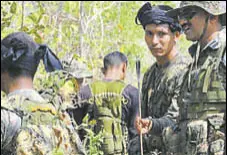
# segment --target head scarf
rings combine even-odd
[[[176,22],[173,18],[169,17],[166,13],[167,11],[172,9],[172,8],[166,5],[150,6],[152,5],[148,2],[147,2],[140,8],[135,19],[136,24],[138,24],[138,19],[139,21],[145,30],[145,26],[148,24],[169,24],[170,28],[172,32],[179,31],[181,31],[181,27],[179,23]]]
[[[22,69],[27,70],[33,74],[36,72],[38,66],[41,59],[42,59],[45,66],[46,71],[49,72],[56,70],[62,69],[62,65],[58,58],[56,56],[47,45],[41,45],[34,42],[30,36],[23,32],[16,32],[18,33],[13,33],[4,38],[1,42],[1,72],[2,70],[6,70],[9,68],[18,68]]]

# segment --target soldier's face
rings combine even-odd
[[[189,9],[182,10],[179,14],[178,18],[179,22],[183,28],[184,32],[186,36],[187,40],[196,41],[198,41],[203,32],[203,29],[205,25],[206,16],[207,17],[205,12],[200,9],[187,8]]]
[[[166,56],[173,48],[173,45],[174,47],[176,41],[175,34],[171,32],[171,31],[168,24],[162,24],[158,25],[154,24],[147,24],[145,28],[145,40],[153,56],[157,58],[160,57]]]

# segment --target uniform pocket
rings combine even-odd
[[[220,139],[212,142],[211,141],[210,149],[211,155],[223,155],[224,153],[224,140]]]
[[[197,120],[199,121],[194,121],[190,122],[187,126],[186,135],[186,140],[187,142],[186,149],[188,153],[188,154],[192,154],[205,153],[208,151],[207,136],[207,122],[202,120]]]

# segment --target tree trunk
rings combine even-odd
[[[83,38],[84,34],[84,2],[82,1],[79,2],[80,10],[79,22],[80,24],[79,29],[79,33],[80,37],[79,35],[80,40],[79,49],[79,54],[82,58],[83,54],[84,50],[83,51],[84,47],[83,48],[84,44],[84,36]]]

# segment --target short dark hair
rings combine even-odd
[[[11,78],[15,79],[22,76],[24,77],[28,77],[33,79],[35,74],[33,74],[35,73],[28,70],[26,70],[16,67],[17,68],[13,67],[10,67],[6,69],[0,72],[2,73],[7,72]]]
[[[104,57],[103,64],[104,64],[104,68],[103,68],[105,72],[109,67],[117,66],[123,63],[126,63],[126,65],[128,64],[128,60],[126,55],[118,51],[113,51],[115,52],[112,52],[108,54]]]

